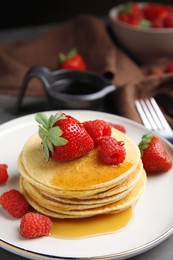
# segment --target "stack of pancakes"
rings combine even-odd
[[[96,148],[87,154],[81,157],[68,162],[60,162],[50,159],[47,163],[44,156],[40,137],[36,134],[30,137],[24,145],[23,149],[19,157],[18,162],[19,170],[21,175],[20,180],[20,186],[23,193],[30,205],[39,212],[55,218],[83,218],[101,214],[110,214],[122,211],[135,204],[144,189],[146,182],[146,175],[140,157],[140,152],[137,145],[129,138],[118,130],[112,129],[112,136],[121,141],[125,141],[126,157],[123,163],[116,166],[112,165],[106,165],[99,157],[99,148]]]

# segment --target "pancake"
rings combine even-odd
[[[51,188],[42,183],[37,182],[28,176],[24,167],[20,160],[20,158],[19,156],[18,165],[20,172],[24,179],[25,179],[29,182],[31,182],[34,186],[38,187],[40,191],[47,194],[60,197],[73,198],[84,198],[92,196],[90,195],[95,195],[98,193],[106,191],[109,189],[110,189],[121,184],[128,176],[125,178],[117,182],[115,186],[113,182],[110,186],[105,186],[97,188],[97,189],[79,190],[60,190]]]
[[[24,179],[25,179],[39,189],[46,192],[57,196],[73,198],[86,197],[105,191],[114,187],[130,176],[138,166],[140,159],[140,153],[136,144],[124,134],[117,130],[113,129],[111,134],[118,140],[125,142],[126,156],[125,160],[121,165],[115,166],[105,165],[99,158],[97,148],[85,155],[69,162],[59,162],[51,160],[48,162],[45,161],[40,140],[38,134],[31,136],[25,144],[18,160],[19,170]]]
[[[30,196],[30,194],[26,191],[21,182],[21,189],[24,195],[25,196],[32,207],[41,213],[51,217],[58,218],[84,218],[96,215],[103,214],[115,214],[122,211],[135,204],[144,190],[144,189],[146,185],[146,180],[147,180],[145,171],[143,170],[141,175],[140,178],[137,183],[134,187],[129,194],[122,199],[118,201],[105,206],[98,207],[93,209],[89,209],[77,210],[67,211],[65,215],[65,213],[56,212],[53,210],[48,209],[42,206]]]
[[[142,172],[142,163],[140,162],[136,170],[120,185],[116,186],[105,192],[100,193],[90,197],[75,199],[65,198],[61,197],[53,196],[42,191],[35,187],[27,181],[25,180],[21,177],[22,184],[30,195],[37,200],[43,205],[49,200],[55,201],[54,202],[54,206],[58,206],[58,202],[60,207],[63,205],[68,205],[69,209],[71,204],[74,207],[85,207],[82,205],[86,205],[86,209],[88,207],[96,207],[95,204],[101,204],[99,205],[107,204],[111,202],[114,202],[120,199],[121,199],[128,194],[131,189],[132,189],[139,179]]]
[[[98,199],[90,199],[84,202],[84,203],[78,200],[75,201],[75,203],[73,199],[72,201],[68,200],[68,202],[63,202],[56,198],[49,197],[39,192],[39,190],[34,187],[23,179],[21,177],[21,184],[25,191],[30,194],[30,196],[42,206],[51,210],[62,213],[66,213],[66,211],[77,210],[81,210],[86,209],[95,208],[109,204],[117,201],[123,198],[131,191],[133,187],[130,188],[120,193],[110,196],[106,198]]]
[[[136,170],[120,185],[116,186],[112,189],[111,188],[111,193],[109,189],[107,193],[108,195],[110,192],[110,195],[105,197],[98,196],[98,198],[88,197],[85,199],[80,199],[82,198],[77,199],[61,198],[63,197],[51,196],[46,194],[41,191],[36,187],[31,184],[26,180],[22,177],[21,178],[21,184],[22,189],[30,195],[35,202],[36,200],[38,204],[43,207],[47,209],[55,212],[64,214],[71,215],[72,210],[77,210],[92,209],[107,205],[114,202],[118,201],[122,199],[129,194],[135,185],[138,181],[141,175],[142,171],[142,163],[140,162]],[[101,193],[97,194],[101,196]]]

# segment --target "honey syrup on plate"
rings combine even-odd
[[[52,238],[53,237],[67,239],[78,239],[83,238],[100,235],[111,233],[115,232],[126,227],[131,220],[133,216],[133,207],[129,207],[129,208],[121,212],[114,214],[101,215],[88,218],[80,219],[53,219],[53,229],[51,233]]]

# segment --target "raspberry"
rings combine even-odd
[[[110,122],[109,125],[114,128],[122,132],[122,133],[126,133],[126,129],[125,128],[123,125],[117,124]]]
[[[22,237],[32,239],[30,238],[34,238],[48,235],[51,232],[53,224],[52,223],[51,219],[48,217],[38,213],[29,212],[22,217],[20,225],[20,233]]]
[[[93,120],[87,121],[83,123],[84,127],[89,134],[92,138],[94,142],[95,145],[99,145],[99,144],[103,137],[112,135],[111,134],[111,129],[110,125],[106,122],[102,120],[96,119],[98,120]]]
[[[5,210],[11,215],[16,218],[20,218],[21,217],[25,214],[26,214],[29,208],[29,205],[26,200],[24,196],[18,190],[12,189],[8,191],[3,193],[0,198],[0,203]]]
[[[0,164],[0,184],[2,184],[6,182],[9,176],[8,175],[7,168],[8,168],[7,164]]]
[[[100,154],[99,152],[100,157],[104,163],[111,165],[117,165],[123,162],[125,158],[126,154],[126,152],[124,146],[124,142],[120,141],[117,141],[115,138],[111,137],[105,137],[100,144]]]

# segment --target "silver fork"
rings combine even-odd
[[[173,143],[173,132],[165,117],[159,107],[154,98],[150,98],[148,99],[144,99],[136,100],[135,103],[136,107],[141,118],[143,122],[143,123],[147,128],[156,132],[163,136],[165,138],[172,143]]]

